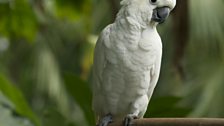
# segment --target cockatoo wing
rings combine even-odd
[[[101,88],[105,87],[103,81],[103,74],[105,70],[106,66],[106,65],[108,62],[107,58],[106,57],[107,52],[110,50],[110,30],[111,24],[104,29],[100,35],[96,44],[94,55],[93,75],[92,87],[93,89],[93,109],[96,115],[96,117],[102,116],[105,110],[103,110],[102,106],[104,105],[103,100],[104,95],[102,94],[104,89]],[[108,84],[105,86],[110,87],[110,85]]]
[[[153,93],[154,89],[155,88],[159,78],[160,70],[161,59],[161,55],[159,55],[156,59],[154,64],[150,72],[150,76],[151,80],[150,81],[150,85],[148,91],[148,96],[149,100],[150,100]],[[159,52],[157,53],[161,53],[163,52]]]

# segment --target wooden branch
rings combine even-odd
[[[133,120],[133,122],[131,126],[224,126],[224,119],[214,118],[147,118],[143,119],[139,119]],[[123,122],[115,122],[108,125],[109,126],[123,126]]]

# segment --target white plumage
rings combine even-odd
[[[93,86],[93,109],[99,121],[108,114],[111,114],[114,121],[121,120],[128,115],[132,115],[137,117],[142,118],[147,108],[150,99],[159,77],[162,52],[162,45],[160,37],[156,29],[157,21],[152,20],[154,11],[158,8],[167,7],[172,10],[176,4],[176,0],[123,0],[121,3],[122,7],[118,14],[114,23],[107,26],[102,32],[97,42],[95,49],[93,71],[93,78],[92,82]]]

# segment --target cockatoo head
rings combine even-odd
[[[122,0],[121,3],[122,7],[121,11],[125,11],[123,13],[126,17],[130,17],[134,20],[140,23],[140,25],[144,27],[150,25],[155,25],[159,23],[163,23],[169,15],[171,10],[175,7],[176,3],[176,0]]]

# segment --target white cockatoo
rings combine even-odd
[[[159,77],[162,53],[162,44],[161,39],[156,29],[157,24],[164,22],[167,17],[176,4],[176,0],[122,0],[121,3],[122,6],[118,14],[114,23],[107,26],[100,35],[95,48],[92,83],[93,87],[93,109],[97,118],[97,124],[100,126],[105,126],[112,121],[118,121],[124,119],[125,125],[129,125],[131,119],[142,118],[147,109],[147,107]]]

